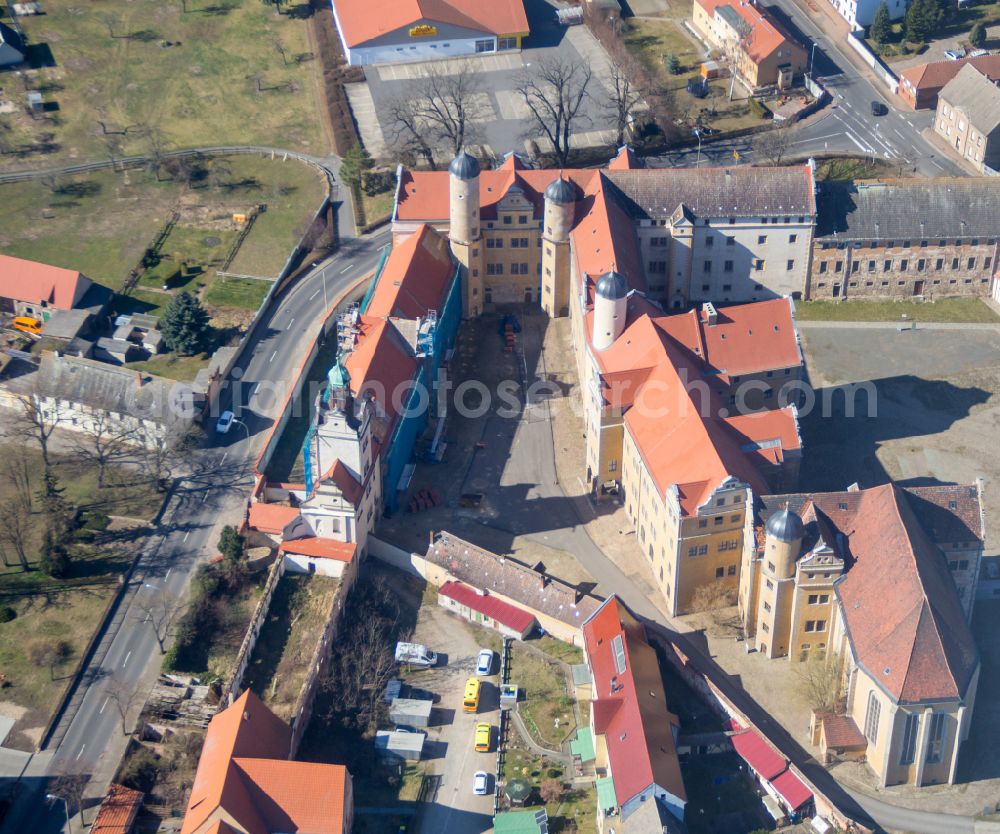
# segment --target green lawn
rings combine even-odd
[[[138,282],[139,286],[161,289],[165,286],[174,293],[182,291],[195,292],[210,279],[216,268],[220,267],[227,253],[239,234],[238,230],[231,221],[223,221],[228,228],[201,227],[179,224],[173,228],[161,247],[159,263],[146,270]]]
[[[518,705],[519,712],[525,724],[537,741],[552,749],[558,749],[563,741],[575,728],[572,694],[567,691],[566,677],[559,665],[526,650],[520,642],[515,641],[512,646],[510,682],[519,685],[523,692],[523,699]]]
[[[148,360],[128,363],[127,367],[144,373],[184,382],[189,382],[194,380],[199,370],[207,366],[211,355],[207,353],[201,353],[190,356],[182,356],[172,353],[152,357]]]
[[[39,550],[46,525],[40,502],[35,501],[31,513],[24,517],[26,525],[25,542],[30,570],[24,572],[7,542],[3,546],[4,561],[13,565],[0,567],[0,605],[12,607],[17,615],[13,621],[0,624],[0,671],[7,679],[0,700],[11,705],[11,714],[19,715],[12,736],[6,743],[26,750],[34,745],[118,584],[118,578],[132,556],[135,545],[125,546],[119,542],[96,545],[80,541],[70,546],[71,566],[69,575],[61,580],[48,577],[39,568]],[[162,502],[162,496],[130,470],[109,468],[105,487],[97,487],[97,470],[75,455],[53,455],[53,468],[67,504],[108,514],[152,518]],[[8,462],[23,453],[29,475],[29,494],[42,486],[40,454],[30,447],[0,446],[0,458]],[[67,645],[65,658],[51,668],[32,661],[32,650],[45,641],[63,641]],[[6,472],[0,479],[0,501],[8,502],[17,488]]]
[[[900,321],[904,315],[919,322],[1000,323],[1000,316],[978,298],[948,298],[932,302],[855,300],[845,302],[823,301],[796,301],[796,319],[805,321]]]
[[[230,270],[275,277],[327,191],[325,179],[315,169],[302,163],[273,161],[255,156],[224,158],[228,173],[210,182],[187,184],[179,179],[160,181],[149,171],[135,170],[123,174],[107,171],[61,179],[54,184],[37,181],[0,184],[0,250],[8,254],[79,270],[97,282],[117,290],[176,209],[182,217],[160,250],[163,259],[151,278],[141,282],[133,308],[140,311],[142,302],[159,309],[168,297],[138,294],[156,288],[180,266],[175,257],[210,268],[211,261],[224,256],[237,231],[231,215],[246,212],[258,204],[267,204],[267,211],[257,219]],[[187,281],[188,290],[210,280],[211,272]],[[208,247],[205,240],[214,237],[221,239],[217,246]],[[171,284],[172,293],[182,285]]]
[[[42,16],[20,18],[37,68],[29,71],[24,81],[43,90],[45,101],[58,107],[36,121],[20,113],[3,116],[7,129],[3,138],[7,152],[0,164],[9,167],[38,167],[41,161],[86,160],[148,152],[155,141],[165,147],[195,147],[200,145],[249,144],[284,147],[324,156],[328,150],[321,123],[320,67],[310,50],[306,4],[284,6],[286,14],[277,14],[273,5],[255,0],[189,0],[166,3],[155,0],[92,0],[84,5],[72,0],[49,0]]]
[[[591,784],[566,789],[560,801],[545,804],[550,820],[550,830],[557,831],[566,830],[569,823],[575,823],[577,832],[596,832],[596,788]],[[529,802],[529,807],[535,807],[541,803],[538,791],[542,782],[549,778],[568,778],[558,763],[544,757],[538,756],[524,748],[518,740],[506,754],[504,768],[504,779],[522,778],[527,780],[535,790]]]
[[[270,289],[272,282],[258,279],[216,278],[211,284],[205,295],[204,300],[207,305],[232,307],[254,311],[258,309],[265,296]]]
[[[366,223],[369,226],[381,221],[387,220],[391,217],[394,203],[395,194],[392,190],[371,196],[362,192],[362,197]]]

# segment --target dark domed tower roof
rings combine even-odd
[[[610,271],[602,276],[598,281],[596,285],[596,295],[599,297],[612,300],[617,300],[625,298],[628,292],[627,283],[624,277],[619,273],[615,271]]]
[[[785,507],[772,515],[767,521],[765,527],[767,535],[785,543],[796,541],[802,538],[804,531],[804,526],[801,518],[794,512]]]
[[[463,150],[452,161],[449,166],[449,171],[451,175],[463,180],[471,180],[478,176],[480,172],[479,164],[475,158]]]
[[[572,183],[560,176],[551,182],[546,189],[544,195],[546,199],[558,204],[566,204],[573,203],[577,200],[576,190]]]

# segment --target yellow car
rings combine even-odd
[[[475,730],[475,748],[476,752],[482,752],[489,753],[491,749],[492,737],[492,726],[488,723],[477,723]]]

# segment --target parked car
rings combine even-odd
[[[424,645],[405,642],[398,642],[395,651],[395,660],[400,663],[404,664],[424,666],[434,666],[437,662],[437,654],[429,649]]]
[[[945,50],[944,53],[945,57],[950,60],[959,60],[965,57],[965,52],[964,48],[959,50]]]
[[[478,771],[474,774],[473,787],[473,793],[478,796],[486,796],[489,792],[489,774],[483,771]]]
[[[871,114],[874,116],[880,116],[885,114],[889,109],[883,103],[879,101],[873,100],[871,103]]]
[[[492,745],[492,726],[488,723],[476,723],[474,740],[475,742],[475,748],[476,752],[480,752],[489,753]]]
[[[489,649],[482,649],[478,655],[476,671],[477,676],[487,676],[491,674],[495,655],[493,651]]]
[[[227,433],[235,420],[235,416],[232,411],[226,410],[220,416],[216,425],[216,431],[221,434]]]

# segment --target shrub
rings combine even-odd
[[[124,786],[146,793],[150,792],[155,785],[158,769],[158,758],[152,751],[142,746],[128,759],[121,772],[119,780]]]
[[[750,111],[755,117],[762,119],[766,119],[770,117],[771,113],[767,107],[759,100],[751,97],[748,102]]]
[[[40,565],[43,572],[50,577],[60,579],[68,575],[71,563],[66,549],[61,542],[57,542],[50,531],[46,531],[45,537],[43,541]]]
[[[81,525],[83,529],[101,532],[105,531],[110,523],[110,517],[102,512],[90,510],[83,513],[81,517]]]
[[[395,184],[395,175],[393,171],[389,170],[378,170],[376,171],[365,171],[362,175],[362,188],[367,196],[373,196],[391,190]]]
[[[9,606],[0,607],[0,623],[6,623],[16,619],[16,613],[15,609]]]
[[[553,767],[548,769],[547,773],[548,777],[556,779],[562,776],[562,770]]]

